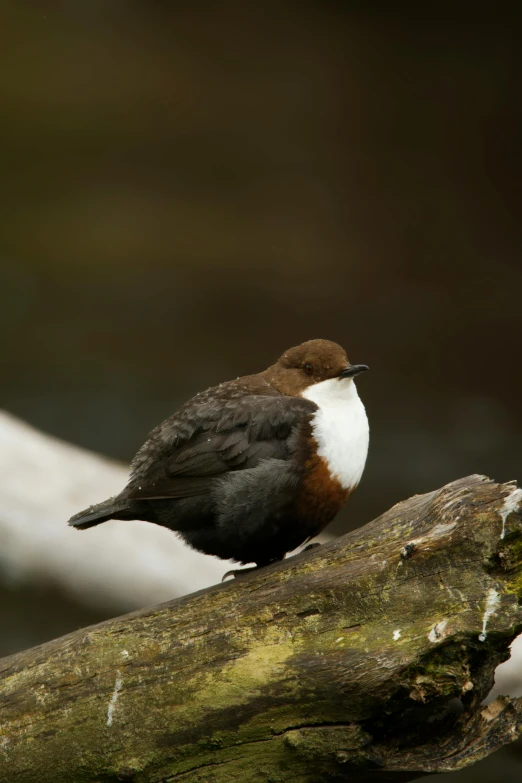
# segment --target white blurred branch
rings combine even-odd
[[[143,522],[109,522],[86,532],[79,532],[67,526],[67,520],[75,512],[120,491],[126,482],[127,470],[122,465],[44,434],[0,410],[0,581],[27,584],[45,583],[59,587],[83,603],[98,604],[124,610],[162,601],[208,586],[219,581],[229,566],[227,562],[199,554],[185,546],[175,534],[163,528]]]

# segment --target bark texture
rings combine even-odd
[[[472,763],[512,740],[522,731],[522,701],[500,697],[486,707],[480,705],[492,686],[495,667],[509,656],[509,644],[522,628],[522,516],[518,509],[522,494],[513,484],[498,484],[474,475],[436,491],[404,501],[368,525],[318,549],[185,598],[97,625],[0,661],[0,781],[7,783],[88,783],[126,780],[138,783],[311,783],[315,781],[410,780],[424,773],[455,770]]]

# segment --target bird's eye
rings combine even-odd
[[[304,365],[304,369],[307,375],[312,375],[313,373],[313,368],[311,364],[308,363]]]

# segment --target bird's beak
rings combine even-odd
[[[365,371],[369,370],[369,366],[362,364],[357,365],[350,365],[339,373],[339,377],[344,378],[352,378],[356,376]]]

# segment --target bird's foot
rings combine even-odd
[[[271,560],[259,563],[254,566],[245,568],[237,569],[230,570],[226,572],[222,578],[223,583],[228,577],[241,578],[246,575],[252,572],[257,571],[272,563],[278,562],[284,559],[284,554],[283,556],[274,558]]]
[[[261,566],[254,566],[252,567],[237,569],[233,569],[226,572],[222,578],[221,582],[223,582],[230,577],[241,578],[246,575],[254,571],[257,571]]]

